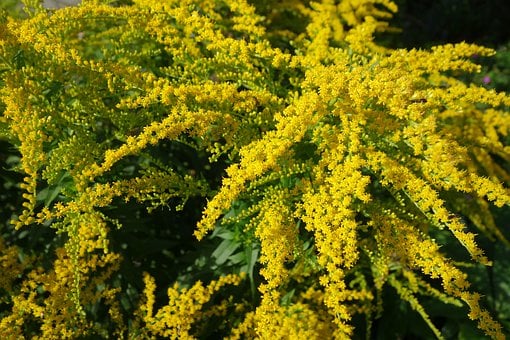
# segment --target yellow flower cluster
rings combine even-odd
[[[169,300],[168,304],[155,311],[154,308],[155,299],[154,294],[156,287],[154,278],[145,272],[144,279],[145,287],[144,291],[146,302],[141,308],[143,320],[148,335],[153,336],[160,336],[171,339],[193,339],[194,337],[192,329],[194,324],[199,320],[203,321],[206,311],[201,309],[211,300],[213,294],[217,292],[225,285],[239,285],[243,277],[238,275],[229,275],[221,277],[215,281],[211,281],[206,287],[199,281],[194,284],[191,288],[180,288],[177,283],[172,287],[168,288],[167,294]]]
[[[350,335],[350,330],[344,322],[350,320],[350,313],[345,303],[347,299],[371,299],[370,294],[347,290],[345,282],[345,271],[359,262],[359,232],[364,228],[359,221],[360,214],[368,216],[378,225],[375,206],[429,221],[425,225],[413,220],[422,230],[447,227],[476,261],[491,264],[474,242],[474,234],[465,231],[465,227],[459,217],[453,217],[440,197],[440,191],[454,189],[476,196],[476,202],[483,202],[484,197],[500,206],[509,204],[508,189],[496,181],[507,176],[494,175],[492,180],[479,175],[479,167],[475,166],[467,149],[474,136],[452,139],[451,129],[458,127],[458,122],[446,116],[449,111],[463,113],[463,107],[469,107],[472,112],[476,103],[483,103],[496,107],[507,104],[509,97],[479,88],[470,88],[447,77],[450,84],[446,90],[435,86],[435,77],[445,70],[477,71],[478,67],[465,58],[475,54],[488,55],[493,51],[468,44],[446,45],[431,51],[386,51],[369,46],[365,35],[371,37],[376,27],[370,19],[351,31],[345,39],[354,51],[365,56],[335,51],[313,56],[318,62],[330,55],[333,65],[327,66],[305,63],[309,68],[302,86],[309,90],[296,99],[277,117],[276,130],[242,148],[240,162],[229,168],[221,190],[208,204],[196,235],[200,237],[245,190],[252,187],[250,183],[272,171],[277,171],[289,161],[288,153],[306,138],[307,130],[312,130],[320,159],[310,172],[311,180],[307,185],[297,186],[293,192],[301,197],[295,217],[304,222],[306,230],[313,231],[318,263],[328,272],[321,280],[326,289],[325,303],[336,317],[338,328]],[[430,277],[442,276],[446,295],[442,299],[448,300],[448,294],[459,298],[468,287],[464,274],[457,269],[450,268],[437,250],[438,245],[420,238],[410,243],[399,238],[400,244],[423,257],[416,264]],[[397,202],[382,207],[374,202],[368,188],[373,188],[374,179],[394,196]],[[286,213],[280,208],[272,221],[258,220],[258,230],[264,230],[273,224],[285,225]],[[499,154],[508,155],[498,137],[507,136],[508,128],[498,132],[491,128],[492,140]],[[379,263],[380,287],[387,281],[388,264]],[[393,244],[394,234],[376,237],[377,244]],[[508,113],[492,109],[495,119],[504,119]],[[428,319],[415,300],[409,297],[418,312]],[[278,257],[286,258],[287,251],[280,245]],[[262,235],[262,254],[274,246],[266,246]],[[490,138],[485,131],[479,131],[479,138]],[[321,4],[316,11],[323,13],[327,5]],[[403,295],[408,296],[403,287],[395,285]],[[318,16],[316,24],[329,20]],[[494,166],[494,161],[486,158],[487,166]],[[409,222],[402,220],[402,231]],[[319,31],[312,24],[308,27],[315,32]],[[433,74],[427,81],[424,74]],[[480,327],[487,323],[480,318]],[[316,41],[323,39],[317,32]],[[484,329],[490,333],[491,325]],[[479,111],[480,117],[488,117]],[[424,255],[428,248],[432,253]]]
[[[258,226],[255,232],[256,237],[260,240],[261,246],[261,254],[259,261],[266,266],[259,272],[263,275],[267,282],[263,290],[271,290],[276,288],[286,281],[288,274],[284,264],[293,259],[293,253],[296,235],[296,225],[292,216],[292,212],[285,203],[291,199],[290,194],[279,188],[274,188],[271,193],[267,193],[260,208],[259,217],[257,221]]]
[[[115,314],[116,307],[115,299],[118,289],[108,286],[105,282],[118,268],[119,256],[113,253],[103,254],[94,251],[103,247],[102,240],[98,239],[91,227],[97,228],[95,219],[88,216],[83,216],[83,223],[76,226],[78,244],[70,244],[67,249],[58,247],[52,269],[47,271],[42,267],[36,267],[26,273],[17,273],[23,280],[20,287],[10,287],[11,293],[10,309],[9,313],[4,314],[0,322],[0,334],[9,336],[13,338],[24,338],[24,328],[27,324],[34,321],[40,323],[40,327],[35,338],[64,339],[73,339],[88,333],[92,329],[97,327],[85,318],[83,307],[99,303],[103,299],[111,306],[110,313]]]
[[[6,245],[3,239],[0,239],[0,268],[2,272],[2,276],[0,278],[0,289],[7,291],[11,290],[14,282],[19,275],[22,275],[23,271],[29,262],[29,259],[25,259],[22,263],[18,257],[19,251],[16,246],[6,246]],[[2,298],[0,301],[5,302]]]
[[[277,297],[273,295],[271,298],[265,297],[256,312],[248,313],[243,322],[237,328],[233,329],[230,338],[232,339],[253,338],[270,339],[274,338],[285,339],[317,339],[332,338],[336,333],[331,325],[329,315],[322,309],[317,310],[313,309],[313,305],[305,302],[298,302],[286,307],[278,306]]]
[[[27,19],[0,19],[0,123],[9,131],[0,135],[14,144],[21,156],[17,170],[23,173],[22,206],[14,220],[16,230],[35,234],[38,228],[51,231],[56,240],[42,237],[53,257],[43,254],[18,260],[21,246],[0,239],[0,290],[9,296],[1,296],[0,333],[22,338],[29,331],[34,338],[75,338],[83,336],[198,338],[214,317],[224,318],[221,331],[233,338],[350,338],[356,336],[355,315],[362,314],[369,324],[383,312],[383,288],[392,287],[427,323],[438,338],[442,336],[420,301],[423,295],[457,306],[467,304],[470,316],[489,337],[503,339],[501,327],[481,306],[479,294],[470,291],[469,277],[444,253],[432,233],[447,234],[478,263],[491,265],[464,222],[465,218],[491,238],[508,242],[494,221],[490,206],[510,206],[510,174],[504,162],[510,162],[510,147],[503,141],[510,135],[510,96],[461,82],[455,74],[480,71],[471,56],[492,56],[493,50],[465,43],[439,46],[428,50],[391,50],[376,44],[376,33],[391,29],[386,22],[398,8],[389,0],[298,1],[288,0],[270,7],[265,1],[205,0],[134,0],[132,6],[108,6],[105,1],[88,0],[79,6],[49,12],[39,6]],[[135,236],[120,237],[133,209],[138,224],[142,208],[151,213],[164,206],[177,206],[170,220],[158,221],[157,232],[166,233],[166,224],[178,224],[204,242],[203,250],[178,273],[165,273],[168,301],[162,304],[156,283],[160,277],[147,274],[128,283],[120,272],[124,262],[120,252],[137,235],[157,234],[151,227],[142,225]],[[230,245],[220,259],[205,255],[220,228]],[[217,273],[247,272],[252,293],[222,294],[224,285],[239,286],[244,275]],[[178,215],[190,197],[199,197],[203,211],[196,226],[197,205],[181,221]],[[207,265],[217,279],[207,285],[189,278]],[[172,261],[186,253],[182,248],[162,250]],[[91,315],[108,315],[106,323],[91,319]],[[182,234],[174,239],[184,243]]]

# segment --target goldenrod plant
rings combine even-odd
[[[468,43],[448,44],[425,50],[390,49],[377,43],[376,34],[393,29],[387,22],[398,9],[391,0],[254,1],[240,0],[134,0],[130,3],[95,0],[83,0],[79,6],[47,11],[38,0],[24,1],[25,16],[2,15],[0,23],[0,122],[2,146],[7,148],[2,166],[9,171],[0,237],[0,334],[10,339],[144,338],[186,338],[342,339],[378,336],[378,322],[388,310],[388,300],[398,300],[427,325],[421,337],[449,338],[430,311],[431,302],[465,316],[489,338],[505,339],[505,330],[487,305],[483,293],[472,289],[469,267],[493,265],[477,241],[482,237],[508,245],[492,214],[510,205],[509,95],[465,81],[467,74],[479,72],[478,58],[494,55],[494,50]]]

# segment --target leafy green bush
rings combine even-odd
[[[384,338],[408,336],[446,338],[492,337],[503,340],[509,311],[503,300],[510,289],[487,287],[487,282],[507,284],[502,254],[509,253],[505,220],[510,202],[509,95],[480,85],[478,60],[494,55],[491,49],[463,43],[437,46],[427,50],[388,49],[375,43],[375,34],[390,30],[387,21],[397,9],[393,1],[379,0],[252,2],[228,0],[135,0],[129,6],[90,0],[77,7],[48,11],[35,3],[27,7],[28,18],[18,19],[3,15],[0,24],[0,96],[3,178],[0,239],[0,334],[16,338],[222,338]],[[473,287],[493,295],[483,299]]]

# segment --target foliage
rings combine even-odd
[[[510,89],[510,41],[498,48],[497,53],[494,57],[483,61],[484,66],[481,72],[475,77],[475,81],[490,89],[494,89],[498,91],[504,91],[508,92]]]
[[[129,5],[90,0],[77,7],[48,11],[32,1],[23,20],[3,15],[0,24],[0,96],[3,180],[0,239],[0,333],[16,338],[78,338],[82,337],[169,338],[348,338],[404,336],[408,329],[391,321],[395,313],[415,315],[415,336],[444,338],[474,335],[503,339],[505,332],[496,318],[509,309],[475,291],[477,271],[493,264],[476,241],[508,246],[507,233],[497,226],[510,203],[509,95],[485,87],[469,75],[482,69],[476,62],[495,53],[490,49],[465,43],[440,45],[427,50],[388,49],[375,43],[375,34],[393,29],[386,24],[398,7],[390,0],[301,1],[165,0],[135,0]],[[461,324],[453,315],[463,315]]]

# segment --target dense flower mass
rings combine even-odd
[[[0,18],[0,137],[16,148],[14,169],[23,176],[17,186],[22,199],[12,213],[12,221],[0,224],[0,334],[19,338],[74,338],[89,336],[128,338],[194,338],[201,337],[264,338],[350,338],[371,332],[372,324],[383,314],[388,287],[423,319],[437,339],[444,337],[422,302],[433,298],[456,308],[465,307],[468,315],[488,337],[504,339],[502,326],[483,308],[483,300],[472,286],[461,262],[442,248],[447,242],[474,263],[490,266],[492,262],[477,243],[476,232],[508,244],[492,215],[491,206],[510,206],[509,169],[510,96],[463,81],[463,76],[481,70],[472,56],[492,56],[494,50],[466,43],[438,46],[428,50],[389,49],[376,43],[375,34],[393,29],[386,23],[398,7],[390,0],[253,1],[239,0],[135,0],[130,5],[110,5],[109,1],[85,0],[79,6],[49,11],[27,0],[26,18]]]

